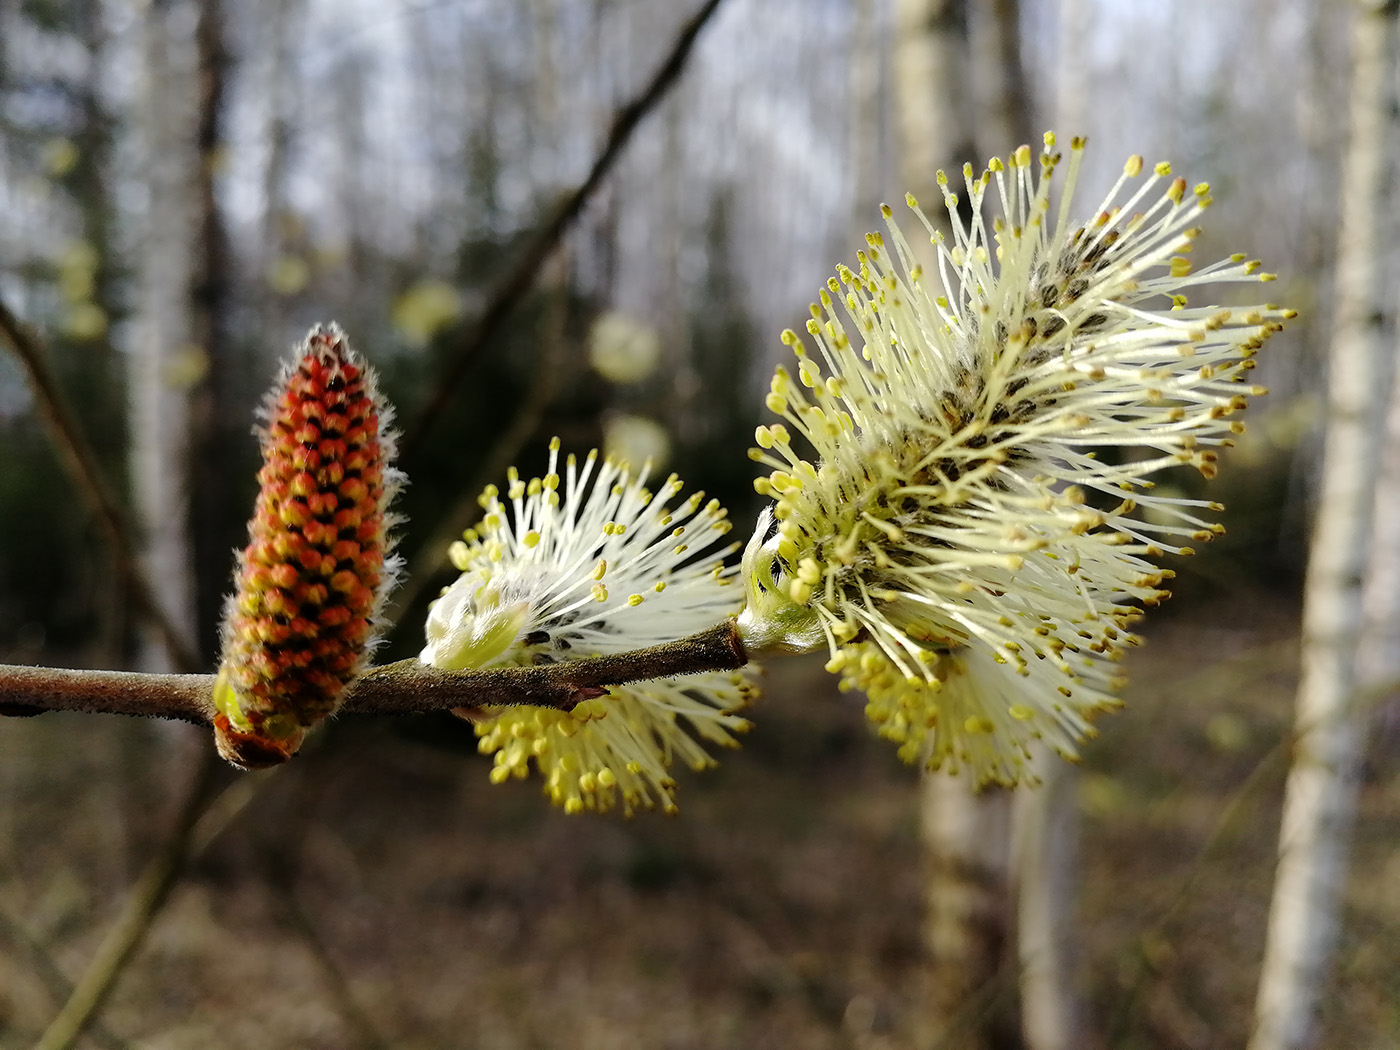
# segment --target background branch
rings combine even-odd
[[[424,437],[487,342],[511,310],[532,285],[538,269],[579,215],[614,165],[642,119],[654,108],[681,73],[699,34],[723,0],[707,0],[682,27],[667,56],[639,94],[618,109],[613,118],[609,135],[586,178],[563,201],[491,292],[483,312],[461,340],[434,388],[434,392],[411,425],[406,426],[400,443],[401,455],[405,460]]]
[[[65,1001],[72,997],[73,985],[54,962],[47,949],[18,922],[0,909],[0,934],[29,957],[35,973],[56,1000]],[[130,1045],[112,1033],[98,1022],[94,1021],[88,1025],[88,1036],[108,1050],[131,1050]]]
[[[538,430],[547,410],[572,370],[564,331],[568,307],[567,267],[558,256],[555,261],[559,277],[545,323],[545,331],[531,374],[529,386],[492,448],[479,460],[474,478],[443,516],[426,541],[421,542],[405,560],[406,570],[391,597],[390,637],[405,627],[401,614],[413,607],[449,564],[448,551],[452,542],[461,538],[463,531],[472,525],[482,511],[477,496],[488,483],[504,476],[531,436]],[[421,632],[421,622],[414,625]]]
[[[238,778],[214,795],[212,789],[225,765],[210,748],[199,759],[170,832],[127,895],[120,912],[63,1007],[35,1046],[35,1050],[69,1050],[89,1027],[142,942],[188,861],[206,849],[242,812],[271,774]]]
[[[4,302],[0,300],[0,328],[24,368],[37,404],[49,426],[51,434],[76,486],[94,510],[107,541],[117,573],[129,589],[139,610],[157,629],[174,662],[187,670],[198,668],[202,663],[166,615],[157,601],[154,590],[135,557],[126,520],[112,491],[104,480],[95,455],[68,407],[46,362],[40,342],[16,317]]]
[[[35,1050],[67,1050],[74,1045],[110,993],[128,961],[144,939],[152,920],[173,887],[188,855],[194,829],[205,811],[210,789],[222,764],[211,749],[200,759],[170,835],[160,850],[147,866],[127,897],[120,914],[109,930],[63,1008],[35,1045]]]

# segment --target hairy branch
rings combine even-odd
[[[200,666],[200,662],[161,608],[150,582],[141,570],[133,550],[125,518],[115,497],[103,478],[95,455],[63,398],[45,362],[41,343],[0,301],[0,328],[26,372],[39,409],[49,425],[54,440],[79,490],[92,505],[107,539],[117,573],[126,583],[140,611],[156,626],[169,653],[177,665],[190,669]]]
[[[442,671],[411,659],[371,669],[356,682],[340,711],[351,714],[396,715],[485,706],[530,705],[568,710],[583,700],[602,695],[610,685],[709,671],[732,670],[745,666],[749,659],[732,620],[688,637],[645,649],[561,663],[467,671]],[[214,676],[158,674],[0,665],[0,714],[27,715],[56,710],[122,714],[212,723]]]
[[[425,436],[474,361],[510,311],[532,285],[537,271],[607,176],[643,118],[652,110],[679,76],[699,34],[723,0],[707,0],[682,27],[670,51],[645,87],[615,113],[609,135],[586,178],[559,204],[554,213],[496,285],[482,314],[457,345],[453,356],[435,385],[435,392],[405,432],[399,448],[406,459]]]

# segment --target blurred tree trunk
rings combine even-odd
[[[1026,75],[1021,57],[1020,0],[987,0],[972,6],[971,45],[975,58],[975,139],[980,159],[995,155],[1005,156],[1024,143],[1036,144],[1031,125],[1031,107]]]
[[[192,444],[198,451],[199,474],[191,479],[195,502],[193,523],[196,561],[196,624],[217,624],[231,569],[228,554],[231,544],[222,527],[227,481],[233,474],[225,435],[229,429],[225,416],[229,378],[226,317],[229,294],[229,243],[215,187],[222,142],[222,120],[229,59],[225,44],[222,0],[201,0],[196,35],[196,75],[198,90],[195,126],[196,170],[195,175],[197,236],[191,287],[191,352],[207,363],[207,377],[194,388]]]
[[[928,851],[924,938],[929,957],[927,1012],[923,1020],[929,1036],[969,1050],[989,1050],[1014,1044],[1014,1025],[998,1006],[999,992],[1015,984],[1001,973],[1010,937],[1009,845],[1010,793],[997,789],[975,796],[966,778],[928,772],[922,777],[921,832]],[[964,0],[900,0],[896,5],[893,66],[900,174],[905,188],[919,198],[931,220],[946,227],[946,218],[935,176],[940,167],[956,171],[975,155],[972,120],[973,94],[967,57],[970,53],[968,13]]]
[[[1021,1032],[1028,1050],[1076,1050],[1085,1045],[1084,1011],[1074,985],[1076,945],[1073,915],[1080,880],[1078,787],[1080,771],[1042,746],[1034,751],[1042,783],[1036,788],[1017,792],[1013,802],[1013,856],[1017,951],[1020,966]],[[1059,73],[1055,103],[1056,129],[1062,140],[1084,132],[1088,114],[1088,64],[1070,59],[1081,51],[1088,32],[1088,0],[1060,0],[1058,11]],[[1000,58],[1015,65],[1001,73],[1003,92],[1000,110],[1007,114],[995,133],[1011,143],[1028,140],[1030,104],[1019,54],[1019,25],[1013,5],[1000,0],[994,6],[999,24]]]
[[[855,0],[848,82],[849,144],[852,184],[852,233],[857,240],[875,222],[878,214],[880,175],[880,44],[875,0]]]
[[[1089,135],[1091,64],[1084,56],[1091,29],[1090,0],[1058,0],[1056,35],[1055,119],[1057,132],[1066,140],[1074,135]]]
[[[1286,786],[1277,872],[1250,1050],[1301,1050],[1315,1043],[1317,1010],[1336,938],[1363,750],[1366,710],[1356,703],[1358,639],[1362,625],[1362,588],[1367,575],[1383,404],[1390,366],[1381,348],[1380,248],[1377,216],[1384,214],[1387,90],[1395,39],[1396,4],[1367,1],[1355,13],[1352,62],[1350,141],[1344,161],[1333,333],[1329,351],[1329,400],[1322,480],[1305,589],[1301,682],[1299,686],[1294,759]]]
[[[963,161],[972,159],[975,153],[972,123],[972,98],[969,63],[970,43],[966,0],[896,0],[893,66],[900,174],[907,189],[927,205],[928,216],[937,223],[942,206],[934,175],[941,166],[959,171]]]
[[[287,182],[295,113],[294,66],[297,43],[303,31],[300,0],[260,0],[259,45],[262,67],[261,94],[266,107],[264,136],[267,144],[266,161],[261,173],[263,208],[258,249],[255,258],[258,287],[255,300],[260,304],[258,333],[264,346],[276,348],[278,355],[287,353],[287,298],[303,287],[307,273],[293,262],[304,248],[292,229],[292,215],[287,203]]]
[[[1073,983],[1077,940],[1073,934],[1073,915],[1080,879],[1079,848],[1078,769],[1045,748],[1036,748],[1036,762],[1043,781],[1037,787],[1018,791],[1014,797],[1012,852],[1013,856],[1017,952],[1020,966],[1021,1030],[1027,1050],[1078,1050],[1085,1045],[1083,1009]]]
[[[131,471],[135,512],[145,567],[168,617],[193,643],[195,618],[192,555],[189,539],[190,469],[190,390],[203,366],[194,346],[191,311],[197,235],[198,187],[195,139],[198,89],[195,38],[197,12],[188,1],[151,3],[143,29],[144,70],[135,123],[146,188],[146,209],[140,227],[129,380]],[[147,670],[168,670],[172,662],[154,633],[144,633],[139,662]]]

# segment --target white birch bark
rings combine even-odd
[[[1389,376],[1380,340],[1379,237],[1377,218],[1383,211],[1387,84],[1395,37],[1395,6],[1367,2],[1357,11],[1353,37],[1350,140],[1344,161],[1333,335],[1329,351],[1329,397],[1323,471],[1305,590],[1302,662],[1297,711],[1295,755],[1286,786],[1277,871],[1250,1050],[1302,1050],[1315,1044],[1317,1009],[1337,935],[1364,736],[1365,712],[1356,705],[1358,640],[1362,623],[1362,592],[1372,534],[1373,493],[1379,460],[1381,411]]]
[[[1092,30],[1091,0],[1058,0],[1056,41],[1057,59],[1055,65],[1055,106],[1056,130],[1064,142],[1076,135],[1088,135],[1091,129],[1089,124],[1092,64],[1089,57],[1092,52],[1087,44]]]
[[[1358,680],[1374,746],[1383,747],[1396,739],[1395,732],[1400,723],[1400,641],[1400,368],[1395,369],[1387,408],[1381,459],[1376,485],[1371,558],[1363,590],[1363,624],[1358,654]],[[1400,135],[1392,109],[1392,142]],[[1392,350],[1392,361],[1400,361],[1400,342]],[[1396,314],[1400,316],[1400,302],[1395,303]]]
[[[1017,951],[1020,966],[1021,1032],[1027,1050],[1074,1050],[1085,1045],[1082,1004],[1074,986],[1076,943],[1072,919],[1080,881],[1079,847],[1078,770],[1045,748],[1036,748],[1036,761],[1042,781],[1038,787],[1017,792],[1013,804],[1012,851]]]
[[[1061,760],[1047,748],[1037,747],[1035,758],[1042,782],[1037,788],[1018,792],[1014,798],[1012,851],[1017,950],[1020,965],[1021,1031],[1026,1050],[1077,1050],[1088,1041],[1083,1029],[1085,1012],[1074,982],[1077,945],[1073,915],[1080,883],[1080,813],[1078,808],[1079,768]],[[1084,42],[1089,32],[1087,0],[1060,0],[1057,15],[1060,54],[1057,69],[1054,127],[1064,140],[1087,131],[1089,69]],[[1005,73],[1008,94],[1000,108],[1012,109],[1017,98],[1023,115],[1029,110],[1024,77],[1014,78]],[[1002,36],[1014,31],[1016,5],[1002,0],[996,4]]]
[[[143,81],[138,102],[137,131],[148,205],[141,225],[129,373],[131,483],[143,562],[167,617],[193,642],[195,615],[189,523],[190,376],[194,374],[191,299],[197,231],[197,163],[195,124],[199,94],[195,80],[197,11],[190,2],[152,3],[145,12]],[[170,670],[170,658],[154,633],[144,636],[140,664],[146,670]]]
[[[927,772],[922,779],[921,832],[928,851],[925,896],[924,942],[931,960],[925,1022],[935,1043],[950,1036],[962,1050],[979,1050],[999,1045],[997,1011],[988,1008],[998,996],[989,995],[1001,977],[1011,941],[1010,860],[1011,793],[996,789],[974,795],[967,778]]]
[[[1010,940],[1009,793],[995,789],[975,796],[966,778],[934,773],[922,776],[920,829],[928,852],[924,936],[929,958],[929,989],[923,1021],[934,1040],[957,1026],[960,1046],[972,1050],[992,1046],[996,1018],[978,1008],[979,996],[997,980]],[[967,8],[962,0],[898,0],[895,10],[893,69],[900,173],[904,187],[921,201],[935,222],[943,207],[934,176],[940,167],[957,173],[965,161],[984,159],[974,156]]]

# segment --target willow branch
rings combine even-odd
[[[569,710],[583,700],[602,695],[610,685],[710,671],[736,670],[749,660],[732,620],[688,637],[644,649],[561,663],[464,671],[443,671],[411,659],[370,669],[352,688],[341,710],[343,714],[404,715],[459,708],[526,705]],[[0,665],[0,714],[23,715],[60,710],[143,716],[212,724],[214,675],[162,674]]]
[[[538,269],[576,219],[611,170],[639,124],[656,105],[681,73],[699,34],[723,0],[707,0],[682,27],[670,51],[644,88],[615,112],[609,135],[586,178],[558,205],[548,222],[543,226],[496,285],[483,312],[457,345],[453,356],[436,383],[434,393],[405,432],[399,447],[405,459],[427,433],[474,361],[505,318],[533,284]]]
[[[141,569],[133,551],[126,520],[114,495],[104,480],[95,455],[60,392],[56,381],[46,364],[40,342],[16,317],[4,303],[0,301],[0,328],[26,372],[34,397],[73,480],[96,514],[107,541],[117,573],[127,585],[139,610],[157,629],[170,655],[177,665],[189,668],[200,666],[201,662],[190,648],[157,601],[154,589]]]

